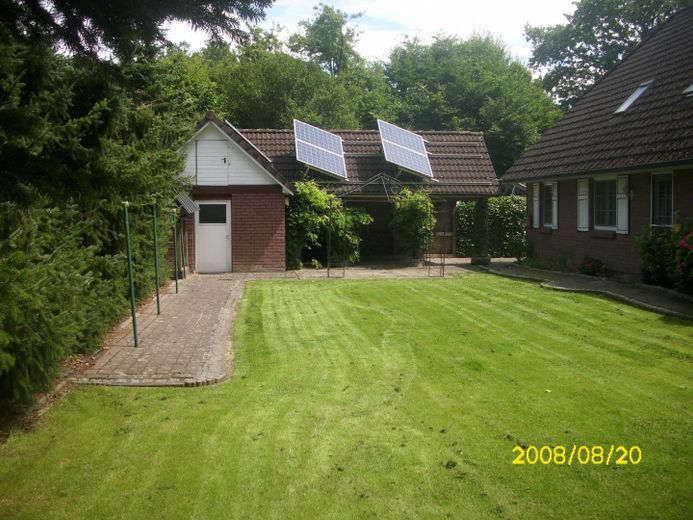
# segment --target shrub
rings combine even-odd
[[[643,272],[646,273],[646,280],[654,284],[669,287],[673,285],[675,262],[676,246],[670,228],[658,227],[654,228],[646,228],[636,239],[636,243],[640,254]]]
[[[288,268],[301,268],[304,250],[322,245],[322,240],[330,229],[332,254],[335,258],[352,262],[358,261],[362,229],[373,221],[372,217],[360,208],[344,208],[343,202],[333,194],[327,192],[311,180],[297,182],[287,210],[286,225],[286,262]]]
[[[579,273],[588,275],[592,276],[603,277],[609,276],[613,273],[605,265],[601,260],[588,256],[586,256],[580,265],[578,269]]]
[[[103,337],[122,317],[127,308],[127,278],[123,239],[120,229],[122,225],[122,212],[115,208],[85,212],[72,205],[61,208],[40,207],[20,208],[9,202],[0,205],[0,394],[3,404],[30,402],[34,393],[45,389],[57,374],[60,362],[67,354],[88,352],[100,346]],[[134,268],[137,292],[142,297],[147,296],[154,285],[151,222],[148,213],[139,207],[133,214],[132,233]],[[163,257],[167,245],[166,234],[167,222],[162,225],[159,255]],[[161,265],[164,270],[167,265],[162,257]],[[105,245],[106,236],[112,237]]]
[[[332,234],[331,255],[335,262],[349,262],[354,263],[360,261],[360,245],[362,241],[362,233],[364,228],[373,222],[373,217],[361,208],[355,207],[349,207],[343,210],[340,205],[340,210],[335,212],[329,223],[332,227]]]
[[[678,248],[676,254],[676,286],[685,292],[693,293],[693,232],[687,235],[679,241]]]
[[[415,257],[432,242],[436,221],[433,204],[428,194],[422,191],[413,192],[405,188],[394,199],[393,217],[390,226],[398,240],[406,252]]]
[[[683,224],[677,236],[675,259],[674,282],[676,288],[686,293],[693,294],[693,220],[690,220]]]
[[[471,233],[472,245],[471,256],[474,258],[487,258],[489,255],[489,240],[488,205],[488,199],[484,198],[475,201],[472,226]]]
[[[514,257],[519,258],[524,256],[527,245],[526,234],[526,198],[521,196],[503,196],[488,198],[488,255],[495,257]],[[465,257],[472,256],[474,249],[474,215],[475,201],[465,201],[457,203],[456,212],[457,240],[457,255]]]

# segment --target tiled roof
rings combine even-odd
[[[693,98],[684,96],[683,92],[693,81],[693,7],[687,7],[673,16],[582,96],[560,121],[547,131],[540,141],[528,150],[503,176],[503,181],[518,181],[577,174],[680,164],[693,163]],[[615,114],[616,109],[643,83],[651,79],[653,84],[624,112]]]
[[[438,182],[432,182],[410,173],[399,173],[396,166],[385,161],[379,135],[375,130],[348,131],[332,130],[336,134],[342,136],[348,175],[346,182],[325,174],[311,171],[309,176],[329,185],[330,189],[338,193],[350,190],[380,173],[395,177],[403,184],[419,187],[424,186],[430,194],[445,196],[465,196],[494,195],[498,193],[498,182],[482,134],[477,132],[424,131],[416,132],[424,138],[434,176]],[[259,129],[241,129],[241,133],[260,150],[271,159],[273,166],[293,183],[306,175],[305,165],[296,161],[293,130]],[[382,189],[373,187],[364,189],[364,193],[382,193]]]

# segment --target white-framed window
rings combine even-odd
[[[653,173],[651,176],[651,225],[669,227],[672,225],[673,217],[673,173]]]
[[[540,228],[540,183],[532,183],[532,228]]]
[[[554,229],[558,229],[558,202],[557,198],[558,184],[557,182],[547,182],[543,184],[542,197],[542,222],[544,227],[548,227]]]
[[[614,177],[594,178],[593,183],[593,202],[594,212],[593,221],[595,230],[604,230],[615,231],[621,234],[628,234],[628,200],[629,196],[628,185],[628,176],[624,176]]]
[[[611,230],[616,230],[616,217],[617,213],[616,204],[616,177],[605,179],[594,179],[594,229]]]
[[[585,178],[577,180],[577,227],[578,231],[589,231],[589,179]]]

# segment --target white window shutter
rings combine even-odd
[[[552,219],[552,229],[558,229],[558,182],[554,181],[552,184],[553,189],[552,190],[552,196],[553,200],[552,201],[553,205],[552,210],[553,210]]]
[[[589,179],[577,179],[577,227],[578,231],[589,231]]]
[[[533,190],[532,191],[533,195],[532,206],[532,228],[540,228],[540,210],[539,206],[540,190],[540,184],[535,182],[532,186]]]
[[[628,191],[628,176],[617,176],[617,190],[616,197],[617,215],[616,232],[620,234],[628,234],[628,216],[629,212],[628,205],[629,196]]]

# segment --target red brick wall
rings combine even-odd
[[[541,227],[537,229],[528,226],[528,238],[531,244],[534,256],[549,266],[558,267],[561,256],[567,257],[570,268],[576,269],[586,255],[602,260],[608,268],[622,273],[635,274],[640,272],[640,261],[635,241],[635,237],[650,223],[650,173],[641,173],[629,175],[629,189],[632,195],[629,201],[629,233],[624,235],[608,232],[593,231],[593,216],[594,206],[592,182],[590,182],[589,210],[590,214],[590,231],[577,231],[577,179],[558,181],[558,229],[554,230]],[[683,217],[693,216],[693,171],[678,171],[674,177],[674,212],[679,211]],[[528,212],[532,212],[532,188],[531,183],[528,187]]]
[[[231,240],[232,268],[233,272],[280,271],[285,269],[285,213],[284,196],[279,186],[197,186],[193,188],[192,197],[196,200],[231,200]],[[195,256],[194,215],[185,221],[188,232],[188,262],[192,271],[195,265]]]
[[[258,193],[234,193],[231,198],[232,254],[232,270],[239,272],[266,271],[277,271],[285,269],[285,211],[284,196],[280,191],[270,193],[266,192]]]

